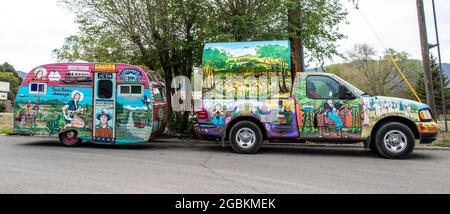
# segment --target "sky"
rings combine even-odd
[[[66,37],[77,33],[77,27],[74,22],[75,16],[59,5],[56,0],[0,0],[0,63],[7,61],[21,71],[27,72],[40,65],[55,62],[51,51],[62,46]],[[348,24],[342,24],[339,29],[348,37],[338,42],[338,49],[342,54],[351,49],[354,44],[366,43],[374,47],[379,54],[383,54],[383,47],[364,19],[361,13],[367,18],[386,47],[408,52],[412,57],[417,59],[421,58],[417,13],[415,0],[360,0],[360,11],[349,8]],[[450,0],[436,0],[439,29],[443,62],[450,62]],[[424,0],[429,39],[430,43],[436,43],[434,29],[434,25],[432,13],[431,0]],[[332,61],[326,63],[336,63],[344,61],[337,57]]]

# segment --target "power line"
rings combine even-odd
[[[378,34],[373,26],[366,16],[365,16],[360,8],[357,8],[358,11],[370,28],[372,32],[375,36],[385,51],[389,56],[390,59],[396,68],[398,72],[402,78],[407,84],[409,88],[412,92],[416,98],[419,102],[422,102],[420,98],[408,80],[392,55],[388,50],[384,44],[381,38]]]

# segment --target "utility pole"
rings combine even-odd
[[[427,103],[430,107],[432,111],[433,116],[437,119],[437,114],[435,102],[434,88],[432,79],[431,68],[430,56],[427,32],[423,0],[416,0],[418,16],[420,34],[421,46],[423,64],[424,74],[424,78],[425,88]]]
[[[437,47],[438,51],[439,65],[440,75],[441,87],[440,85],[442,100],[442,112],[444,116],[445,131],[448,132],[447,112],[446,99],[446,93],[444,84],[445,84],[443,76],[442,64],[441,55],[440,44],[438,28],[436,11],[435,2],[435,0],[432,0],[433,11],[434,17],[435,30]]]

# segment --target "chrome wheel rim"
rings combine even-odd
[[[239,146],[243,148],[247,148],[252,146],[256,141],[256,135],[254,131],[248,128],[243,128],[239,129],[236,135],[236,141]]]
[[[400,153],[404,151],[406,149],[408,142],[406,135],[402,132],[397,130],[393,130],[386,133],[386,135],[384,137],[384,144],[386,148],[387,149],[391,152],[396,153]]]

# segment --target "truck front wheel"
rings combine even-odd
[[[259,127],[255,124],[249,121],[241,121],[232,127],[230,133],[230,137],[231,145],[234,151],[238,153],[245,154],[253,154],[257,153],[260,149],[263,142],[263,138],[262,133]]]
[[[395,159],[407,158],[413,151],[415,147],[415,138],[413,133],[409,127],[401,123],[394,122],[390,122],[385,124],[376,132],[375,141],[376,151],[382,156],[386,158]]]

